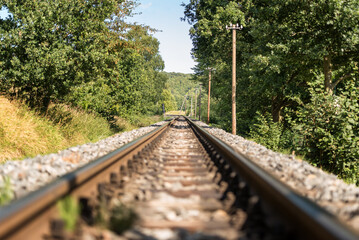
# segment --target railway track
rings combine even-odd
[[[0,210],[0,239],[79,239],[93,231],[93,225],[102,221],[114,231],[122,233],[122,239],[309,239],[359,239],[358,234],[346,227],[333,216],[319,207],[286,187],[246,158],[210,135],[191,121],[183,118],[174,120],[139,139],[63,177],[49,185],[23,198]],[[63,220],[59,220],[57,201],[69,195],[80,202],[81,208],[81,219],[78,223],[78,228],[71,235],[65,231]],[[124,229],[130,222],[134,224]]]

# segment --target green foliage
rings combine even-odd
[[[125,19],[132,15],[132,11],[137,5],[136,1],[126,0],[86,1],[75,0],[35,1],[28,0],[19,2],[3,0],[0,5],[6,7],[11,14],[8,18],[0,21],[0,36],[2,47],[0,51],[0,92],[4,92],[9,96],[16,98],[21,98],[34,107],[46,110],[52,101],[70,103],[86,110],[92,110],[111,121],[115,115],[123,116],[139,113],[145,114],[158,112],[161,99],[161,94],[167,79],[161,72],[165,66],[159,53],[159,42],[151,35],[155,30],[145,26],[127,23]]]
[[[51,104],[46,113],[46,117],[56,125],[59,126],[63,135],[67,139],[71,139],[76,142],[76,141],[83,142],[95,142],[106,137],[110,136],[114,133],[111,129],[109,124],[107,120],[95,113],[87,113],[80,109],[73,109],[66,105],[62,104]]]
[[[165,110],[166,112],[174,110],[177,110],[177,105],[174,97],[169,89],[163,89],[162,96],[163,102],[165,106]]]
[[[192,80],[191,81],[192,75],[193,74],[176,73],[173,72],[169,73],[164,73],[167,75],[168,79],[167,83],[168,87],[171,91],[172,94],[175,98],[177,106],[176,109],[180,109],[182,105],[184,98],[185,95],[191,90],[197,88],[199,88],[198,83]]]
[[[296,112],[297,117],[294,127],[295,131],[302,136],[302,144],[297,146],[299,151],[304,154],[316,165],[336,174],[345,179],[349,182],[354,183],[358,182],[358,176],[359,166],[358,162],[359,154],[359,115],[358,90],[352,83],[344,90],[340,96],[333,96],[311,89],[311,101]]]
[[[97,212],[95,219],[96,225],[101,227],[110,229],[118,234],[122,234],[126,230],[130,229],[138,218],[137,214],[135,213],[133,209],[129,207],[118,201],[115,202],[109,207],[102,198],[98,207]]]
[[[358,133],[354,125],[355,117],[349,113],[341,113],[337,115],[335,109],[330,108],[336,100],[344,108],[356,108],[358,96],[348,96],[356,90],[345,90],[353,83],[358,88],[359,40],[359,11],[359,2],[355,0],[302,1],[292,0],[267,1],[259,0],[198,1],[192,0],[184,5],[184,19],[192,26],[190,33],[194,46],[192,53],[198,63],[193,77],[207,87],[208,66],[215,69],[211,98],[212,102],[211,107],[214,114],[211,118],[214,124],[230,130],[231,108],[231,67],[232,61],[231,52],[232,46],[231,32],[224,27],[234,22],[242,25],[243,29],[237,32],[237,127],[240,134],[253,137],[267,146],[276,149],[289,148],[295,150],[310,151],[306,156],[316,164],[341,176],[351,182],[355,182],[354,175],[359,172],[353,161],[357,153],[356,149]],[[323,125],[304,137],[303,132],[295,130],[301,123],[310,129],[309,118],[321,122]],[[310,86],[319,80],[321,84],[315,94],[310,90]],[[274,131],[275,139],[270,139],[269,131]],[[328,108],[326,113],[319,109],[322,105]],[[255,116],[257,112],[263,113],[263,117]],[[335,160],[328,160],[329,164],[324,164],[325,158]]]
[[[10,94],[24,99],[32,106],[47,108],[51,100],[55,98],[61,98],[68,93],[70,87],[77,84],[82,83],[101,75],[97,69],[106,58],[106,48],[102,42],[107,28],[104,20],[111,15],[116,5],[116,1],[107,0],[104,4],[99,4],[95,1],[60,0],[50,1],[15,1],[2,0],[0,5],[8,8],[12,16],[0,21],[0,33],[2,45],[0,53],[0,60],[2,71],[0,76],[1,80],[1,89],[5,90]]]
[[[281,123],[275,122],[274,123],[270,115],[268,114],[263,115],[258,112],[257,111],[257,115],[255,119],[255,123],[251,127],[249,135],[254,141],[267,147],[270,149],[277,151],[280,149],[281,137],[283,130]]]
[[[135,222],[138,218],[137,214],[135,213],[133,209],[128,207],[121,203],[117,203],[112,209],[111,211],[111,215],[109,221],[109,229],[119,234],[121,234],[126,230],[130,229]]]
[[[66,100],[84,109],[97,112],[107,119],[112,120],[114,116],[118,116],[125,117],[137,113],[157,113],[161,100],[161,93],[167,79],[163,74],[157,71],[163,67],[163,63],[158,54],[158,48],[159,44],[157,40],[144,31],[136,28],[138,32],[134,38],[134,30],[130,30],[128,33],[131,37],[132,44],[139,44],[141,48],[134,46],[134,48],[114,49],[116,52],[114,57],[119,58],[114,60],[118,64],[114,64],[115,69],[110,70],[113,76],[105,77],[76,86],[71,87],[71,94],[67,95]],[[145,45],[150,44],[151,48],[149,51]]]
[[[65,223],[65,229],[70,232],[74,231],[80,215],[80,207],[76,199],[75,199],[71,197],[65,197],[65,198],[57,202],[57,207],[59,214],[61,218]]]
[[[0,206],[4,205],[11,201],[14,197],[14,194],[11,188],[11,185],[10,178],[6,176],[2,176],[2,184],[0,187]]]

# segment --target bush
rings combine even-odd
[[[333,173],[338,175],[342,178],[351,183],[358,183],[358,179],[359,168],[358,164],[359,152],[359,118],[358,91],[354,86],[349,84],[346,89],[342,92],[340,96],[330,95],[311,89],[311,99],[310,103],[303,106],[297,113],[298,118],[293,129],[298,133],[302,134],[303,138],[303,143],[297,147],[313,164]]]
[[[256,142],[263,145],[272,150],[277,151],[280,149],[281,139],[283,128],[282,124],[277,122],[273,122],[272,118],[271,118],[270,114],[266,113],[263,115],[258,112],[257,111],[257,115],[255,119],[255,123],[250,127],[250,131],[249,136]]]

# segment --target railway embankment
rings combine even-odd
[[[254,142],[245,139],[239,136],[235,136],[217,128],[213,128],[201,122],[195,121],[211,134],[231,146],[238,152],[248,157],[255,163],[303,196],[315,202],[346,223],[357,230],[359,225],[359,188],[353,185],[348,185],[334,175],[326,173],[304,161],[297,159],[293,156],[274,152]],[[116,135],[97,142],[74,147],[52,154],[16,161],[10,161],[0,166],[0,174],[4,177],[0,181],[0,187],[6,183],[5,178],[9,179],[14,198],[20,198],[69,172],[74,170],[115,150],[137,138],[146,134],[167,122],[163,121],[152,125]],[[168,177],[174,177],[171,183],[154,183],[159,189],[168,186],[172,189],[177,189],[176,177],[183,178],[182,174],[188,170],[192,177],[196,174],[202,175],[203,169],[197,169],[194,175],[193,170],[187,169],[185,165],[199,165],[203,163],[185,162],[176,170],[172,168],[170,160],[167,167],[163,165],[162,160],[168,158],[166,154],[162,156],[160,152],[168,154],[169,149],[174,147],[164,144],[156,159],[162,159],[159,163],[155,163],[154,172],[145,178],[140,174],[138,179],[140,183],[139,189],[143,192],[142,196],[135,193],[132,200],[126,195],[130,202],[135,199],[141,198],[146,199],[151,191],[142,191],[146,187],[151,186],[151,178],[157,174],[159,168],[163,168]],[[217,210],[217,214],[210,217],[229,219],[228,215],[224,214],[226,207]],[[180,146],[183,140],[176,140],[178,133],[171,133],[170,138]],[[175,219],[176,215],[166,212],[169,217]],[[187,194],[180,189],[180,197]],[[148,226],[152,227],[151,220],[147,221]],[[207,178],[196,180],[208,182]],[[206,185],[200,191],[206,192]],[[217,195],[214,191],[208,195]],[[130,181],[129,189],[133,189]],[[223,195],[223,187],[219,186]],[[193,142],[185,146],[192,146]],[[192,147],[186,150],[190,152]],[[132,182],[136,185],[136,179]],[[184,224],[184,227],[192,227]]]

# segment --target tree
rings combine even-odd
[[[163,89],[162,96],[163,104],[164,102],[166,112],[170,111],[177,110],[175,99],[173,95],[172,95],[170,90],[167,88],[168,89]]]
[[[61,101],[74,104],[88,110],[95,111],[110,119],[117,115],[125,116],[134,113],[156,112],[166,80],[165,76],[160,73],[164,68],[164,64],[159,52],[159,42],[151,35],[155,30],[145,26],[128,23],[125,19],[132,15],[134,9],[137,5],[136,1],[128,0],[82,1],[78,0],[32,1],[16,1],[2,0],[0,5],[7,7],[12,15],[5,20],[0,20],[0,36],[2,47],[0,51],[0,66],[2,70],[0,74],[0,90],[11,96],[22,98],[32,106],[46,110],[51,101]]]
[[[231,23],[239,23],[245,27],[237,36],[237,68],[238,72],[237,87],[237,113],[237,121],[240,134],[247,136],[251,129],[267,143],[266,125],[280,126],[275,135],[285,139],[278,140],[274,145],[291,142],[291,147],[310,157],[311,161],[344,177],[359,173],[354,161],[357,151],[348,151],[344,149],[355,149],[358,134],[357,123],[355,116],[358,97],[356,92],[358,88],[359,34],[359,0],[317,0],[313,1],[285,0],[272,1],[262,0],[220,1],[194,0],[185,5],[185,18],[192,26],[190,33],[194,46],[192,53],[198,62],[195,77],[205,84],[204,70],[208,67],[216,67],[216,82],[217,86],[213,88],[214,108],[220,111],[213,111],[220,114],[214,118],[221,126],[228,126],[229,113],[230,63],[230,37],[222,27]],[[298,136],[296,129],[300,126],[306,130],[305,138],[298,142],[293,139]],[[336,112],[335,103],[344,111],[337,116],[333,116]],[[255,115],[266,116],[258,122]],[[315,119],[315,124],[305,120],[305,118]],[[323,107],[329,111],[321,112],[318,107]],[[311,90],[314,83],[316,84],[316,92]],[[266,119],[269,113],[273,122]],[[332,156],[340,156],[340,161],[337,157],[333,161]],[[325,147],[329,142],[332,149]]]
[[[1,89],[5,90],[11,95],[20,97],[31,105],[46,109],[52,99],[61,98],[68,93],[71,86],[83,83],[98,76],[101,68],[106,58],[106,49],[104,42],[105,32],[108,31],[104,20],[111,15],[113,9],[116,5],[116,1],[107,0],[101,3],[94,1],[59,0],[51,1],[16,1],[2,0],[0,5],[6,7],[12,14],[5,20],[0,20],[0,35],[2,46],[0,52],[1,74]]]
[[[286,54],[285,62],[290,64],[290,66],[304,64],[306,69],[313,71],[324,73],[324,81],[325,91],[332,94],[335,87],[342,81],[351,77],[354,72],[357,71],[358,56],[359,30],[358,26],[359,18],[359,14],[357,10],[359,6],[359,2],[355,0],[348,0],[344,1],[338,0],[321,0],[306,2],[294,0],[292,1],[253,1],[254,7],[250,11],[255,19],[253,22],[253,35],[258,43],[257,45],[266,46],[267,50],[271,52],[274,57],[282,54]],[[295,74],[299,77],[302,74]]]
[[[326,91],[330,94],[338,83],[352,77],[357,70],[358,54],[358,37],[359,33],[357,24],[359,20],[358,11],[358,1],[352,0],[343,1],[333,0],[327,1],[321,0],[306,2],[297,0],[285,1],[244,0],[238,4],[234,1],[191,1],[185,7],[185,20],[193,25],[190,31],[194,46],[192,52],[198,62],[197,69],[197,76],[202,75],[205,68],[215,64],[219,81],[226,84],[227,78],[219,75],[225,76],[230,68],[230,43],[228,34],[223,27],[231,22],[242,24],[244,28],[238,35],[237,43],[238,55],[238,70],[239,74],[237,96],[243,96],[244,102],[238,97],[238,104],[244,107],[239,111],[240,119],[251,117],[257,111],[270,111],[275,122],[280,121],[283,117],[283,111],[285,107],[298,105],[295,99],[308,97],[308,83],[313,81],[316,75],[323,73]],[[224,96],[228,93],[218,93]]]

